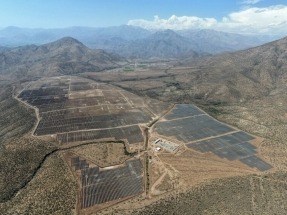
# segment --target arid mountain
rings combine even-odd
[[[166,30],[164,31],[160,31],[153,34],[147,38],[139,40],[133,42],[128,45],[128,49],[125,53],[129,55],[129,57],[134,58],[160,58],[164,59],[165,58],[178,58],[190,56],[190,57],[195,58],[199,56],[196,52],[192,50],[192,48],[187,39],[170,30]]]
[[[17,46],[30,45],[32,44],[39,45],[51,42],[67,36],[75,38],[90,48],[100,49],[119,54],[126,57],[151,57],[173,57],[176,55],[171,52],[179,53],[179,58],[182,57],[182,47],[188,48],[198,53],[208,53],[213,54],[234,51],[256,46],[274,40],[274,37],[262,37],[234,34],[210,30],[201,29],[197,30],[171,31],[171,30],[155,32],[138,27],[126,25],[112,27],[102,28],[76,27],[57,29],[30,29],[14,27],[10,27],[0,30],[0,46],[14,47]],[[155,42],[164,36],[162,32],[169,33],[169,39],[166,41],[167,37],[163,38],[166,42],[167,43],[160,43],[158,48],[149,43]],[[147,47],[156,48],[156,51],[146,48]],[[145,53],[141,52],[140,48],[145,48]],[[170,42],[175,42],[176,45],[171,46]],[[181,42],[179,44],[177,38],[181,38]],[[175,41],[170,39],[176,39]]]
[[[78,41],[70,37],[66,37],[55,42],[39,46],[33,45],[19,47],[3,51],[0,55],[0,62],[1,74],[2,76],[17,77],[26,77],[26,78],[38,76],[47,76],[63,74],[74,74],[84,72],[95,72],[116,67],[120,63],[125,62],[125,59],[117,55],[107,53],[102,50],[91,50]]]
[[[283,39],[260,46],[242,51],[212,56],[208,56],[195,59],[193,57],[182,61],[175,65],[170,65],[168,69],[149,70],[146,74],[140,73],[121,73],[117,75],[113,74],[95,74],[94,80],[108,80],[113,82],[118,85],[142,95],[147,95],[159,99],[171,102],[185,102],[189,103],[191,102],[213,104],[241,102],[258,99],[270,96],[285,94],[286,90],[287,71],[287,37]],[[119,79],[114,77],[120,77]]]
[[[182,58],[190,54],[194,57],[196,57],[198,52],[199,56],[206,53],[215,54],[240,50],[263,44],[266,41],[270,41],[270,39],[234,34],[209,30],[199,30],[179,31],[177,32],[170,30],[156,32],[144,38],[132,40],[126,40],[119,37],[109,38],[111,37],[103,38],[98,38],[95,43],[85,42],[95,48],[99,48],[123,55],[123,56],[133,58],[149,58],[153,57],[164,58]]]
[[[49,29],[35,28],[37,29],[22,28],[11,26],[0,30],[0,45],[12,47],[23,45],[29,45],[34,44],[39,45],[47,43],[52,42],[61,38],[66,37],[73,37],[91,47],[96,44],[98,40],[103,40],[113,38],[120,38],[124,40],[133,40],[145,38],[151,34],[151,32],[147,30],[138,27],[123,25],[121,26],[110,27],[102,28],[80,27],[76,27],[53,29]]]
[[[264,42],[268,41],[268,38],[262,37],[249,36],[231,33],[222,32],[213,30],[203,29],[201,30],[184,30],[177,32],[177,33],[186,38],[189,39],[191,45],[192,45],[193,49],[199,52],[205,52],[213,54],[221,53],[226,52],[231,52],[248,48],[263,44]]]
[[[234,53],[226,54],[204,58],[187,62],[188,65],[199,69],[201,74],[199,79],[195,82],[193,87],[200,89],[202,96],[206,99],[212,99],[224,101],[228,101],[254,99],[264,96],[273,95],[284,92],[286,88],[286,82],[287,76],[286,72],[287,68],[287,37],[276,41],[254,48]]]

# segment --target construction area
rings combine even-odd
[[[170,151],[168,152],[176,153],[178,150],[180,146],[180,145],[177,144],[164,139],[158,139],[154,141],[154,145],[158,148],[158,152],[162,147],[165,150]]]

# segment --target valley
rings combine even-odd
[[[239,214],[268,214],[272,213],[283,214],[286,210],[286,148],[287,98],[285,94],[286,38],[258,47],[238,52],[195,58],[155,60],[131,60],[99,50],[91,50],[73,38],[65,38],[50,44],[9,49],[1,53],[0,112],[1,117],[0,146],[1,180],[0,213],[7,214],[181,214]]]

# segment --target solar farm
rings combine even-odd
[[[167,136],[169,137],[185,143],[188,148],[204,153],[212,152],[221,158],[226,159],[231,161],[238,160],[250,167],[255,168],[261,171],[271,170],[272,166],[257,156],[257,148],[250,141],[254,140],[254,137],[242,131],[238,131],[231,127],[216,120],[193,105],[187,105],[181,104],[175,106],[175,108],[154,126],[154,131],[161,136]]]
[[[89,141],[102,139],[117,140],[123,140],[130,144],[140,144],[144,142],[141,126],[147,124],[155,118],[157,113],[153,113],[152,108],[157,112],[163,110],[169,106],[164,103],[151,100],[147,101],[135,95],[114,86],[99,83],[85,79],[63,76],[64,77],[47,78],[37,81],[28,86],[19,94],[18,98],[32,106],[38,110],[39,117],[39,122],[34,132],[34,136],[56,135],[57,141],[61,144],[67,144],[75,142]]]
[[[256,144],[254,144],[256,137],[218,121],[194,105],[188,104],[180,104],[174,105],[148,98],[141,97],[115,86],[78,77],[63,76],[41,79],[25,85],[24,89],[19,93],[17,98],[35,109],[38,121],[33,131],[33,136],[53,138],[57,146],[65,150],[75,150],[63,154],[65,159],[78,182],[77,209],[82,214],[89,214],[89,210],[97,211],[133,198],[143,198],[156,196],[175,189],[180,185],[181,178],[186,177],[180,172],[187,172],[187,179],[199,177],[198,181],[218,177],[218,175],[209,174],[217,171],[218,166],[214,167],[210,164],[214,161],[224,166],[226,172],[231,169],[230,177],[237,173],[239,167],[243,169],[242,174],[266,171],[272,169],[272,165],[265,161],[261,156]],[[89,144],[100,144],[95,146],[91,149]],[[117,148],[121,143],[123,149]],[[210,154],[215,157],[209,158]],[[113,146],[107,144],[117,144]]]
[[[124,165],[117,166],[105,168],[94,167],[90,167],[86,160],[78,157],[72,157],[71,160],[71,165],[74,170],[79,172],[79,176],[81,184],[80,195],[80,206],[82,209],[99,205],[105,203],[116,201],[127,198],[137,195],[141,194],[144,190],[143,179],[143,168],[140,160],[137,159],[126,161]]]

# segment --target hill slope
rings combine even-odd
[[[255,99],[259,97],[273,95],[284,92],[286,85],[287,76],[286,72],[287,68],[287,37],[280,40],[273,42],[254,48],[229,54],[226,54],[199,59],[186,61],[187,65],[200,69],[201,73],[201,78],[193,82],[199,91],[204,95],[204,99],[212,99],[224,101],[235,101],[249,99]]]
[[[39,46],[33,45],[19,47],[7,50],[0,53],[0,75],[5,76],[23,78],[23,77],[42,76],[46,76],[64,74],[73,74],[85,72],[97,72],[106,69],[116,67],[118,63],[125,61],[122,57],[113,54],[109,54],[102,50],[91,50],[78,41],[70,37],[66,37],[54,42]]]

